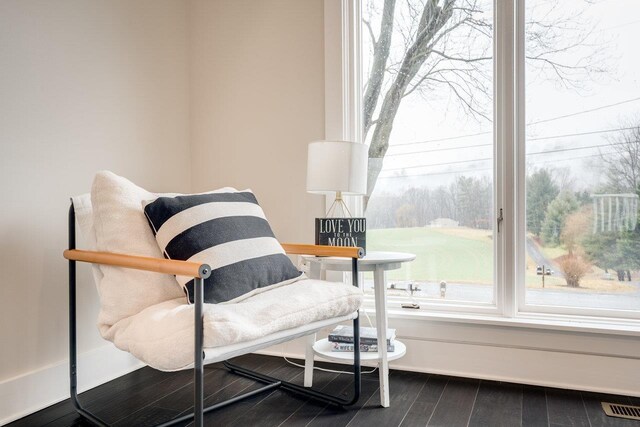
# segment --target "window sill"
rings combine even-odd
[[[640,337],[640,320],[631,320],[577,316],[522,313],[512,318],[494,314],[479,314],[440,312],[423,310],[399,309],[388,309],[388,318],[393,319],[399,319],[480,325],[486,325],[511,328],[536,329],[593,334],[601,334],[623,336]],[[364,312],[375,315],[375,309],[365,303]]]

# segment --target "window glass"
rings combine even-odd
[[[495,298],[494,273],[493,150],[493,73],[492,69],[493,1],[420,1],[364,0],[362,4],[363,134],[369,147],[369,187],[365,203],[367,223],[367,250],[408,252],[417,255],[416,260],[388,273],[389,295],[409,298],[493,304]],[[365,281],[370,288],[373,280],[369,276]]]
[[[525,33],[526,53],[526,304],[531,305],[637,310],[640,305],[640,230],[638,226],[638,201],[640,178],[640,90],[637,42],[640,38],[640,5],[637,1],[621,0],[603,2],[527,0]],[[549,50],[549,42],[556,44]]]

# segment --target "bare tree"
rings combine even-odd
[[[456,100],[466,113],[479,120],[491,121],[492,76],[491,72],[493,27],[491,6],[492,0],[383,0],[381,10],[376,10],[382,0],[370,0],[366,4],[369,15],[377,19],[363,20],[372,45],[370,66],[364,89],[363,110],[363,128],[366,141],[370,143],[368,185],[365,206],[375,187],[389,143],[395,119],[404,97],[414,94],[432,99],[436,90],[445,90],[452,99]],[[595,49],[586,49],[590,44],[592,25],[577,12],[568,17],[556,12],[559,0],[548,0],[536,11],[527,14],[527,61],[536,76],[557,79],[563,86],[578,89],[586,76],[603,71],[595,57]],[[574,63],[566,63],[566,53],[579,51],[583,50]]]
[[[568,287],[580,287],[580,281],[591,269],[590,264],[578,256],[572,255],[566,255],[559,260],[558,263]]]
[[[589,232],[592,221],[592,212],[590,206],[583,206],[580,210],[568,215],[566,219],[565,224],[560,234],[560,242],[564,245],[568,252],[569,256],[581,255],[581,244],[583,239]]]
[[[633,193],[640,190],[640,129],[639,120],[622,123],[622,131],[614,137],[610,138],[605,152],[600,152],[600,160],[605,166],[605,172],[609,191],[620,192],[628,192]]]

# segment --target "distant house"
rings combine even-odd
[[[459,222],[449,218],[439,218],[432,220],[429,224],[430,227],[439,228],[450,228],[457,227],[459,226]]]

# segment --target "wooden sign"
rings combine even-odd
[[[315,227],[315,243],[318,245],[360,247],[366,251],[366,218],[316,218]]]

